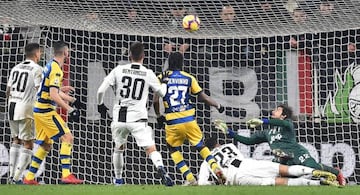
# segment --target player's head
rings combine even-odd
[[[67,44],[65,42],[61,41],[58,41],[53,44],[54,57],[55,56],[57,58],[63,59],[65,63],[66,59],[69,57],[69,48]]]
[[[226,23],[230,23],[234,21],[235,17],[235,12],[234,8],[230,5],[225,5],[224,7],[223,5],[221,12],[220,11],[220,16],[223,22]]]
[[[142,63],[143,60],[145,55],[144,52],[144,48],[143,44],[139,42],[137,42],[133,43],[130,47],[130,57],[131,61],[136,62],[138,62]]]
[[[183,55],[179,52],[173,52],[175,53],[171,53],[169,56],[168,62],[169,66],[169,70],[182,70],[183,62]]]
[[[281,119],[285,119],[290,118],[291,120],[293,113],[292,108],[284,104],[280,104],[282,105],[277,106],[277,108],[272,111],[272,118]]]
[[[217,137],[212,136],[205,139],[205,146],[206,146],[211,150],[219,146],[217,139]]]
[[[41,55],[41,49],[39,44],[37,43],[30,43],[25,46],[25,55],[27,59],[31,59],[35,62],[38,63],[39,59],[40,61]]]

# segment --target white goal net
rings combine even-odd
[[[170,51],[184,51],[184,70],[195,76],[206,93],[225,106],[225,114],[220,114],[201,103],[196,103],[196,118],[206,137],[219,136],[220,143],[233,142],[217,131],[211,123],[215,119],[223,119],[241,134],[249,135],[253,132],[244,125],[246,120],[255,117],[269,117],[270,110],[282,103],[286,103],[294,109],[296,117],[295,124],[298,141],[302,143],[316,160],[328,165],[341,168],[350,183],[360,183],[360,164],[358,155],[360,147],[360,66],[359,61],[360,23],[359,0],[253,0],[239,1],[211,0],[207,1],[193,0],[181,1],[159,0],[89,0],[1,0],[0,5],[0,62],[1,66],[0,125],[0,173],[1,183],[5,183],[8,172],[8,152],[11,141],[9,125],[7,119],[5,94],[7,79],[12,67],[24,59],[23,49],[26,43],[39,42],[44,48],[43,64],[52,57],[51,48],[54,41],[64,40],[71,46],[71,59],[64,67],[64,84],[76,87],[75,96],[88,106],[82,113],[81,122],[68,124],[75,137],[71,170],[88,183],[104,184],[113,182],[112,153],[113,146],[109,120],[101,120],[97,111],[96,92],[104,77],[117,65],[128,62],[128,46],[135,41],[142,41],[146,48],[145,64],[158,74],[167,67],[167,58]],[[126,149],[124,178],[127,184],[159,184],[160,180],[151,162],[130,136]],[[149,123],[155,130],[157,147],[162,154],[166,168],[179,185],[183,182],[182,176],[172,161],[166,146],[164,130],[155,128],[155,115],[149,100]],[[46,183],[58,183],[60,175],[59,145],[55,144],[38,178]],[[270,159],[268,145],[264,144],[249,146],[239,144],[240,149],[248,156],[260,159]],[[185,160],[193,172],[197,173],[202,161],[197,151],[186,143],[182,148]],[[181,19],[188,14],[197,14],[201,21],[201,29],[191,34],[181,28]],[[115,92],[108,90],[105,100],[107,106],[112,107]]]

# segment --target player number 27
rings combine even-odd
[[[186,93],[188,89],[188,87],[187,86],[183,86],[179,85],[181,86],[169,86],[168,91],[169,94],[171,94],[170,97],[170,102],[171,106],[175,106],[183,104],[185,104]]]

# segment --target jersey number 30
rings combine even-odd
[[[120,93],[121,97],[125,98],[129,98],[130,94],[131,96],[131,98],[135,100],[140,100],[142,97],[143,92],[144,88],[145,82],[144,80],[140,78],[136,78],[134,79],[128,76],[123,76],[125,77],[122,77],[123,88],[120,91]]]

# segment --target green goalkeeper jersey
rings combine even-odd
[[[270,119],[266,121],[270,125],[270,129],[265,130],[261,131],[257,131],[249,137],[246,137],[235,134],[234,139],[244,144],[249,145],[257,144],[261,143],[268,142],[269,145],[272,151],[279,150],[285,153],[290,158],[282,162],[277,159],[276,161],[281,163],[290,165],[295,164],[302,164],[306,159],[311,157],[308,151],[301,145],[296,141],[296,137],[292,120],[288,119],[284,120],[274,119]]]

